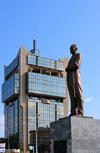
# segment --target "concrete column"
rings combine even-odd
[[[28,68],[29,66],[27,64],[27,54],[31,54],[31,52],[27,51],[22,45],[20,49],[20,50],[18,54],[19,54],[19,65],[20,81],[20,92],[19,97],[20,95],[19,100],[19,139],[20,137],[19,142],[20,145],[21,143],[21,105],[23,108],[23,147],[24,153],[28,153],[29,152],[28,149],[28,106],[27,97],[28,99],[26,92],[27,85],[26,78],[26,73],[28,72]]]
[[[66,97],[63,101],[64,105],[64,115],[65,117],[68,116],[69,106],[69,95],[67,86],[67,82],[66,84],[66,90],[67,88],[66,93]],[[63,59],[61,59],[58,61],[64,62],[63,73],[62,71],[63,77],[64,79],[65,77],[67,81],[67,74],[65,70],[66,66],[67,68],[68,62],[68,57],[67,57]]]

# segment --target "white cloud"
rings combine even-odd
[[[89,102],[93,101],[93,98],[91,97],[87,98],[83,101],[86,103],[90,103]]]

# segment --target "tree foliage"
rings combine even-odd
[[[18,145],[18,133],[12,135],[10,135],[9,138],[10,149],[18,149],[19,148]]]

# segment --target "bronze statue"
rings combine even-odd
[[[83,93],[81,85],[81,79],[80,68],[82,56],[80,53],[77,53],[78,48],[77,45],[73,44],[72,46],[71,44],[70,51],[72,55],[71,59],[69,61],[68,65],[66,69],[67,75],[67,84],[68,88],[71,101],[71,112],[70,116],[76,115],[81,116],[85,115],[84,114],[84,107],[83,102],[84,104],[83,99]]]

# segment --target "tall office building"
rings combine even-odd
[[[5,137],[12,136],[16,136],[18,139],[18,147],[25,153],[29,152],[29,145],[34,145],[35,150],[41,148],[41,146],[45,148],[50,145],[49,130],[50,132],[50,122],[54,121],[67,116],[68,110],[68,94],[66,84],[66,74],[65,69],[67,65],[68,61],[67,57],[58,61],[45,58],[39,56],[39,50],[36,49],[36,39],[33,42],[33,49],[30,51],[26,50],[23,46],[21,46],[18,53],[16,57],[8,66],[4,66],[4,82],[2,86],[2,102],[4,103],[5,125]],[[48,148],[46,152],[50,152]]]

